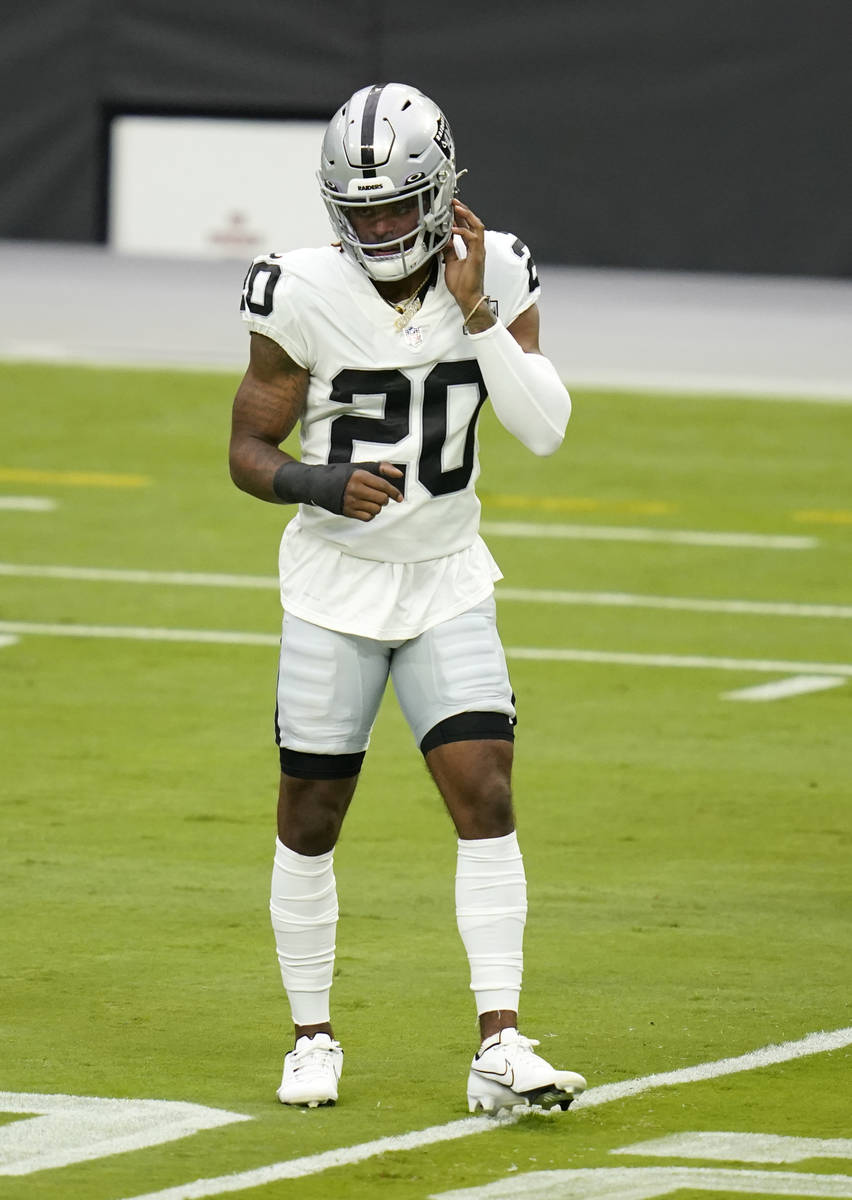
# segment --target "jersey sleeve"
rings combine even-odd
[[[541,289],[536,267],[529,248],[513,234],[488,230],[486,236],[485,288],[492,300],[497,302],[497,315],[504,325],[508,326],[523,312],[538,300]]]
[[[282,255],[270,254],[255,258],[246,275],[243,285],[240,310],[243,319],[250,331],[259,333],[276,342],[300,366],[311,370],[316,357],[309,337],[299,319],[298,279],[288,274],[286,262]]]

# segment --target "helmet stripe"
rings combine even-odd
[[[361,164],[364,169],[363,174],[365,178],[376,176],[374,146],[376,114],[380,97],[384,89],[384,85],[372,87],[367,97],[362,117],[361,132]]]

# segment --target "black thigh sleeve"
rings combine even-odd
[[[280,764],[282,773],[301,779],[314,779],[318,780],[348,778],[359,774],[366,752],[362,751],[335,755],[310,753],[279,747]]]
[[[420,750],[424,755],[437,746],[454,742],[474,740],[497,740],[514,741],[514,721],[503,713],[484,711],[486,712],[465,712],[454,715],[439,722],[425,735],[420,744]]]

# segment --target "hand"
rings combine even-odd
[[[485,243],[484,239],[485,227],[479,218],[457,198],[453,202],[455,222],[451,232],[463,239],[466,249],[466,258],[460,259],[451,240],[443,251],[446,284],[463,314],[463,319],[468,317],[484,294]],[[472,332],[480,332],[492,325],[495,319],[487,304],[480,304],[468,328]]]
[[[394,479],[404,480],[403,472],[389,462],[358,465],[348,479],[343,496],[342,515],[366,522],[372,520],[391,499],[400,503],[403,499],[403,493],[390,481]]]

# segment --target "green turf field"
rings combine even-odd
[[[273,579],[283,510],[248,498],[231,487],[225,463],[232,376],[4,365],[0,499],[52,500],[49,511],[0,506],[1,847],[0,1092],[188,1102],[248,1118],[166,1142],[12,1176],[8,1137],[24,1116],[0,1095],[0,1196],[16,1200],[123,1200],[162,1192],[170,1200],[211,1195],[420,1200],[467,1188],[473,1198],[640,1195],[614,1177],[538,1173],[671,1167],[803,1174],[802,1193],[852,1197],[848,1143],[823,1146],[793,1162],[753,1161],[754,1142],[716,1158],[610,1153],[671,1134],[723,1131],[817,1139],[850,1139],[848,1047],[613,1098],[499,1124],[467,1116],[464,1083],[477,1027],[453,911],[454,835],[389,693],[336,859],[341,911],[334,1006],[347,1061],[337,1108],[305,1112],[282,1109],[274,1095],[290,1033],[266,912],[278,758],[271,737],[279,606]],[[566,446],[554,459],[533,459],[486,415],[481,431],[484,520],[503,529],[487,538],[506,575],[499,616],[518,702],[516,805],[530,888],[523,1026],[554,1063],[584,1072],[592,1088],[688,1068],[851,1026],[849,906],[852,737],[850,405],[578,392]],[[749,703],[726,693],[816,675],[838,685]],[[216,586],[136,575],[97,576],[104,571],[268,576],[270,586]],[[328,1159],[314,1156],[430,1128],[434,1142]],[[63,1138],[47,1119],[31,1125],[30,1153],[62,1153]],[[755,535],[756,544],[630,539],[668,534]],[[303,1174],[220,1178],[304,1158]],[[191,640],[200,631],[260,634],[257,645]],[[707,1194],[708,1176],[681,1178],[680,1200]],[[714,1195],[741,1194],[743,1176],[718,1175]],[[90,1156],[95,1135],[81,1120],[68,1136]],[[582,536],[544,537],[529,526],[583,527]],[[776,1194],[780,1178],[753,1177],[751,1194]],[[121,629],[184,631],[143,641]]]

